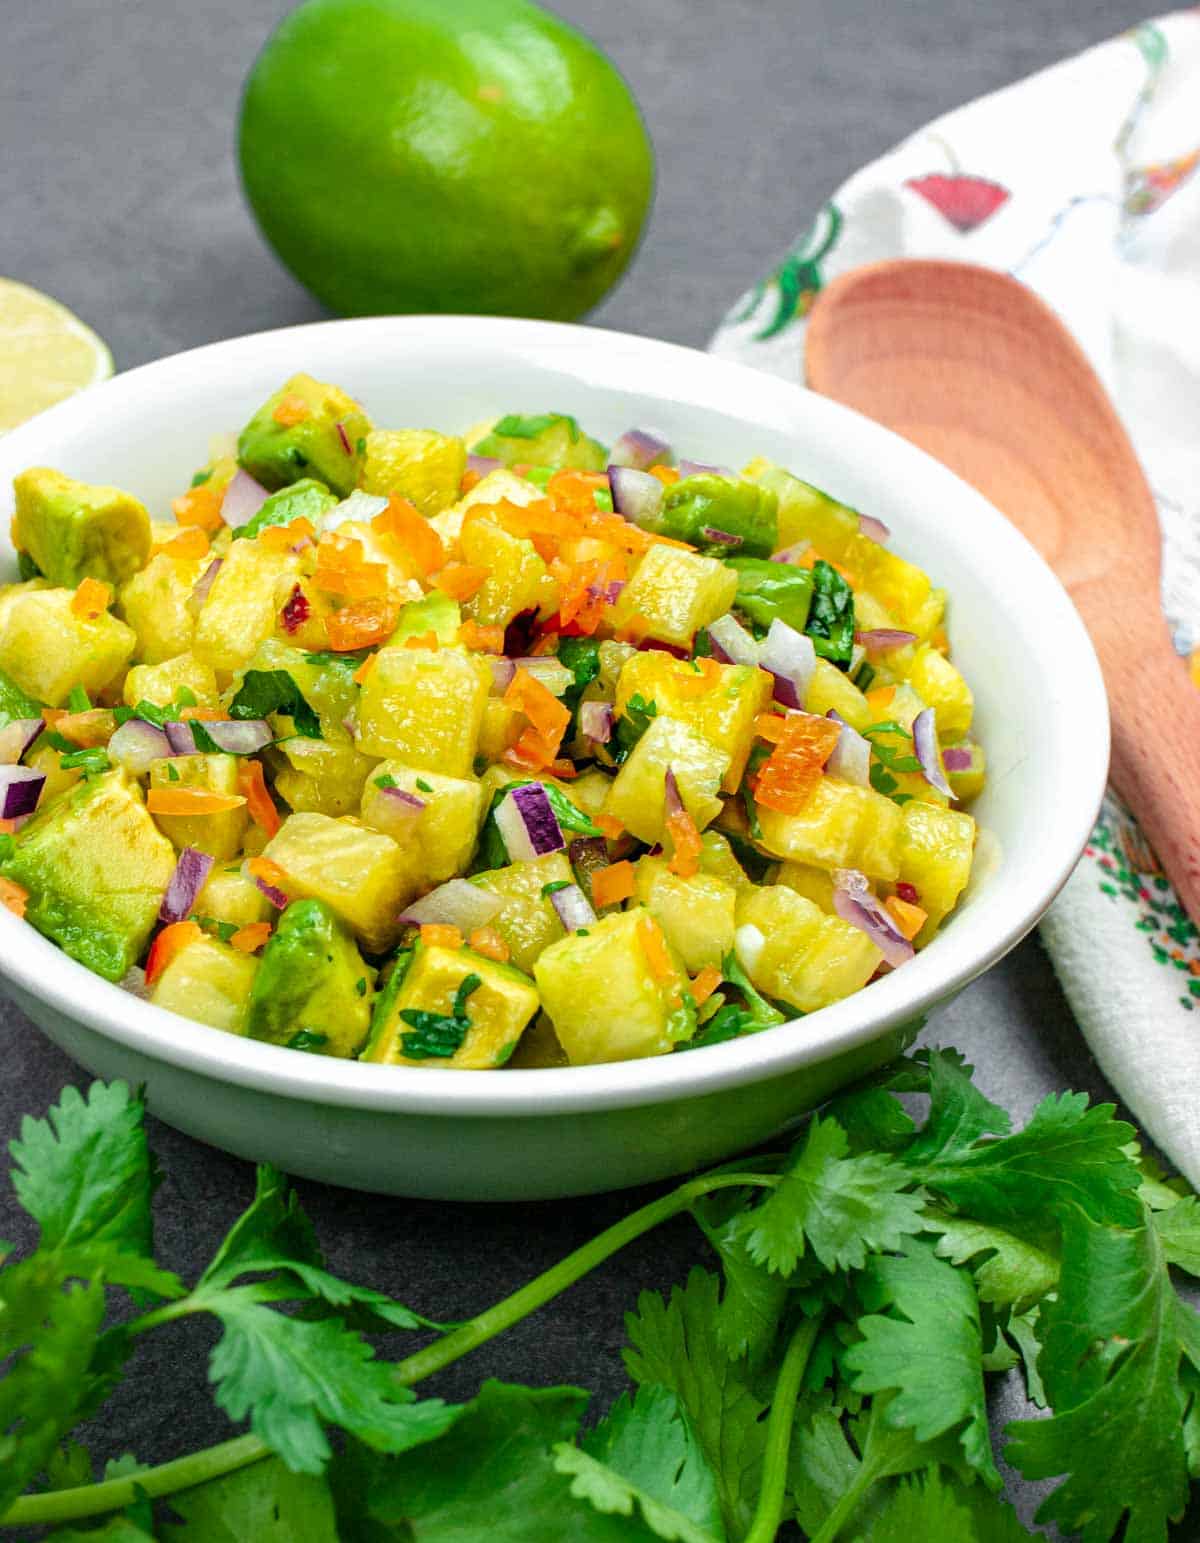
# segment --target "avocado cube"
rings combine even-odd
[[[548,1016],[543,1011],[526,1030],[509,1063],[515,1069],[544,1069],[565,1067],[570,1064]]]
[[[145,701],[164,708],[177,702],[181,691],[189,691],[197,706],[208,709],[216,708],[218,700],[217,686],[213,669],[188,652],[159,663],[138,665],[130,668],[123,685],[123,696],[126,704],[132,708]]]
[[[489,520],[478,518],[465,525],[460,538],[465,562],[487,568],[489,577],[467,603],[467,611],[480,625],[506,627],[520,612],[538,608],[548,569],[531,541],[514,536]]]
[[[280,866],[288,877],[284,888],[294,897],[322,899],[371,953],[381,953],[395,942],[403,925],[397,917],[419,888],[394,839],[348,818],[336,819],[317,812],[298,812],[287,817],[262,854]]]
[[[438,884],[465,870],[475,847],[483,811],[483,790],[477,779],[448,777],[434,771],[420,771],[394,759],[376,765],[366,778],[362,791],[361,812],[363,823],[390,835],[415,863],[418,877],[426,884]],[[425,803],[420,811],[396,794],[405,792]]]
[[[239,852],[249,818],[244,803],[232,809],[201,815],[154,815],[158,826],[178,850],[191,845],[223,862]],[[185,787],[201,788],[220,795],[241,797],[238,782],[238,757],[223,753],[199,753],[159,759],[150,763],[150,788],[166,790]]]
[[[372,430],[366,437],[365,458],[362,475],[362,488],[369,494],[387,496],[396,495],[411,501],[427,518],[455,503],[466,464],[466,450],[462,439],[428,430],[405,429],[393,431]]]
[[[212,559],[183,559],[161,552],[151,558],[145,567],[124,584],[119,594],[119,608],[125,620],[137,635],[137,655],[145,663],[156,664],[188,652],[191,648],[197,621],[189,605],[194,590]]]
[[[829,869],[838,867],[857,868],[874,879],[893,883],[900,875],[899,843],[902,823],[902,809],[879,792],[828,776],[822,777],[803,810],[796,814],[786,814],[761,805],[757,809],[763,849],[772,856]]]
[[[646,855],[636,863],[635,897],[659,923],[668,942],[679,954],[690,975],[708,966],[718,967],[733,945],[735,928],[735,910],[738,892],[734,885],[704,872],[685,878],[672,873],[665,857]]]
[[[317,478],[344,498],[358,483],[363,456],[358,447],[372,427],[369,419],[358,403],[342,390],[301,373],[292,377],[257,411],[238,437],[238,463],[267,489],[276,490],[309,476]]]
[[[738,589],[738,574],[718,560],[657,542],[645,553],[612,610],[612,624],[615,632],[631,624],[647,637],[690,650],[696,631],[729,611]]]
[[[788,887],[766,886],[744,893],[738,898],[736,946],[738,957],[755,987],[807,1014],[848,996],[865,985],[883,960],[879,950],[864,933]]]
[[[118,770],[83,782],[32,819],[15,838],[15,851],[2,865],[4,874],[30,892],[25,919],[72,957],[110,981],[119,981],[139,958],[155,924],[162,899],[175,867],[175,852],[147,812],[138,789]]]
[[[513,967],[487,959],[466,948],[454,950],[418,944],[397,959],[392,975],[377,999],[369,1041],[360,1058],[371,1062],[473,1070],[491,1069],[506,1064],[539,1004],[537,991],[529,978]]]
[[[193,906],[193,914],[238,929],[272,918],[275,913],[271,904],[252,878],[242,870],[241,864],[214,864]]]
[[[72,609],[73,592],[66,589],[31,590],[19,596],[5,610],[5,624],[0,630],[0,666],[24,693],[54,707],[62,707],[73,686],[80,685],[92,696],[115,680],[133,654],[137,639],[132,629],[106,611],[93,618],[77,616]]]
[[[720,664],[709,660],[705,677],[699,677],[691,661],[678,659],[660,650],[646,650],[634,653],[624,665],[619,676],[615,705],[618,715],[623,714],[633,695],[655,703],[659,714],[683,722],[731,757],[722,790],[733,793],[739,785],[755,738],[755,718],[768,707],[772,696],[771,676],[754,666]],[[696,690],[707,681],[705,689]]]
[[[543,1005],[553,1022],[559,1040],[572,1065],[591,1064],[653,1056],[669,1052],[676,1042],[681,1002],[689,982],[677,957],[667,944],[674,969],[668,980],[658,980],[646,952],[643,928],[658,926],[646,909],[639,907],[607,915],[584,932],[576,932],[543,950],[533,972]]]
[[[466,652],[387,646],[379,652],[362,688],[358,732],[359,748],[368,755],[397,758],[410,767],[440,771],[448,776],[463,778],[470,773],[476,752],[485,704],[495,677],[486,659]]]
[[[441,645],[450,646],[455,644],[462,619],[459,604],[440,590],[434,589],[418,600],[410,601],[401,608],[396,628],[388,641],[390,646],[399,646],[409,638],[425,637],[432,630]]]
[[[300,1032],[306,1036],[305,1047],[318,1053],[343,1058],[355,1056],[370,1027],[373,973],[364,962],[354,939],[329,906],[314,898],[293,901],[283,912],[265,948],[249,997],[245,1028],[250,1037],[286,1046]]]
[[[235,529],[234,536],[241,539],[251,539],[270,526],[285,526],[298,519],[305,518],[318,530],[322,516],[337,506],[339,499],[321,482],[312,478],[304,478],[274,493],[266,499],[249,521]]]
[[[173,957],[153,985],[150,998],[154,1004],[206,1025],[235,1034],[244,1034],[247,1004],[259,967],[259,959],[206,935],[188,944]]]
[[[230,672],[246,665],[259,644],[274,632],[277,612],[286,600],[300,568],[300,557],[290,552],[270,551],[251,541],[234,542],[209,589],[195,627],[193,652],[217,671]]]
[[[138,500],[114,487],[81,483],[47,467],[34,467],[14,478],[16,505],[14,532],[15,545],[29,554],[44,576],[56,585],[74,588],[85,576],[118,585],[141,568],[149,555],[151,540],[149,515]]]
[[[471,447],[473,454],[500,459],[505,466],[524,464],[530,466],[601,471],[606,467],[607,453],[604,446],[583,433],[575,419],[568,415],[549,412],[533,415],[509,414],[495,421],[488,432]]]
[[[735,552],[738,557],[767,558],[778,548],[777,497],[773,491],[751,481],[715,473],[700,473],[682,478],[666,488],[653,527],[657,533],[685,542],[719,558]],[[736,542],[722,541],[709,535],[711,531],[737,538]]]
[[[663,841],[665,832],[665,776],[668,768],[673,770],[682,802],[699,830],[705,827],[721,812],[721,801],[716,795],[729,766],[729,755],[685,724],[666,717],[655,717],[637,742],[612,783],[605,809],[636,837],[650,845]]]
[[[532,860],[515,862],[503,867],[474,875],[471,882],[501,898],[504,905],[490,922],[508,946],[512,963],[521,970],[531,971],[537,958],[546,947],[564,937],[564,930],[546,887],[574,883],[576,879],[565,852],[556,852]]]

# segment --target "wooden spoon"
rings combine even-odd
[[[1113,714],[1111,781],[1134,812],[1192,920],[1200,924],[1200,695],[1170,640],[1160,602],[1161,537],[1153,498],[1128,437],[1089,362],[1053,312],[1023,284],[994,270],[950,262],[893,259],[841,275],[818,297],[807,326],[806,361],[808,385],[879,421],[932,454],[987,496],[1035,545],[1069,590],[1097,649]]]

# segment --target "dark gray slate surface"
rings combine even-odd
[[[631,81],[648,117],[659,157],[659,196],[647,239],[626,280],[593,318],[606,325],[701,345],[724,309],[846,174],[937,113],[1122,29],[1141,15],[1131,0],[1044,0],[1016,7],[965,0],[723,0],[561,0],[557,8],[605,46]],[[308,320],[322,314],[265,249],[240,200],[230,148],[239,84],[255,50],[287,5],[264,0],[6,0],[0,72],[0,271],[55,293],[108,338],[120,368],[238,332]],[[504,1209],[383,1200],[305,1184],[300,1187],[335,1266],[447,1320],[473,1313],[645,1198],[634,1194]],[[940,1016],[929,1038],[961,1047],[980,1068],[985,1089],[1022,1118],[1045,1091],[1071,1086],[1108,1097],[1037,942],[1029,941]],[[566,1298],[447,1375],[443,1391],[461,1397],[484,1375],[585,1384],[605,1403],[620,1386],[621,1317],[640,1289],[677,1281],[701,1251],[682,1223],[634,1246]],[[98,1450],[161,1460],[227,1433],[204,1390],[205,1328],[184,1326],[149,1342],[94,1438]],[[152,1141],[168,1175],[158,1202],[164,1261],[191,1276],[252,1190],[248,1167],[152,1122]],[[64,1083],[84,1079],[12,1006],[0,1005],[0,1140],[15,1135],[22,1112],[44,1110]],[[24,1221],[7,1191],[0,1195],[0,1237],[23,1239]]]

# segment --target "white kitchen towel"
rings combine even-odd
[[[822,285],[847,268],[894,256],[957,259],[1008,271],[1037,291],[1072,329],[1117,403],[1147,472],[1158,505],[1164,540],[1163,603],[1180,652],[1193,656],[1193,677],[1200,681],[1200,8],[1167,15],[936,120],[845,182],[774,270],[736,302],[711,341],[712,350],[786,377],[803,379],[805,314]],[[1102,1068],[1144,1127],[1194,1184],[1200,1186],[1200,940],[1130,815],[1110,791],[1084,858],[1042,925],[1042,935],[1076,1016]]]

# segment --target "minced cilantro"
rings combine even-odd
[[[614,762],[619,765],[623,763],[648,727],[650,722],[658,713],[657,704],[652,700],[646,700],[638,693],[634,693],[627,702],[622,713],[616,720],[614,738],[609,748]]]
[[[367,981],[365,977],[361,977],[355,984],[355,991],[361,997],[365,997],[367,990]]]
[[[457,990],[451,1014],[440,1014],[418,1009],[402,1009],[398,1016],[416,1032],[401,1035],[401,1044],[405,1055],[413,1059],[436,1058],[450,1059],[461,1046],[471,1026],[466,1007],[468,997],[482,985],[482,977],[472,972],[462,980]]]
[[[864,736],[871,742],[872,758],[869,770],[870,783],[873,788],[899,805],[911,801],[912,795],[898,792],[899,784],[893,773],[921,772],[921,763],[914,754],[904,752],[903,747],[879,741],[878,735],[896,735],[911,741],[911,735],[898,721],[888,720],[871,725],[862,731]]]
[[[87,692],[81,685],[77,684],[71,688],[67,698],[67,707],[71,713],[82,713],[90,710],[92,705],[91,701]]]
[[[548,898],[555,893],[571,887],[570,881],[551,881],[542,886],[541,893],[541,898]]]
[[[285,670],[247,670],[229,709],[230,718],[245,720],[264,719],[275,712],[291,717],[296,734],[306,738],[323,739],[323,734],[318,716],[306,700],[291,675]]]
[[[173,782],[180,782],[180,774],[177,768],[168,761],[166,769],[168,779]]]
[[[382,789],[397,788],[399,785],[397,781],[391,774],[383,774],[373,779],[374,785]]]
[[[80,769],[86,779],[103,774],[110,769],[110,762],[104,747],[90,747],[82,749],[76,749],[62,755],[60,765],[65,770]]]
[[[222,942],[228,943],[238,930],[238,925],[205,915],[193,915],[190,919],[195,921],[203,931],[218,938]]]
[[[854,649],[854,598],[850,584],[827,562],[819,558],[813,565],[813,592],[805,631],[811,639],[816,653],[843,669],[848,669]]]
[[[304,1029],[300,1029],[286,1042],[288,1048],[310,1052],[318,1051],[328,1043],[328,1036],[321,1032]]]
[[[425,779],[418,777],[416,780],[415,785],[418,790],[425,793],[431,793],[435,790]]]

